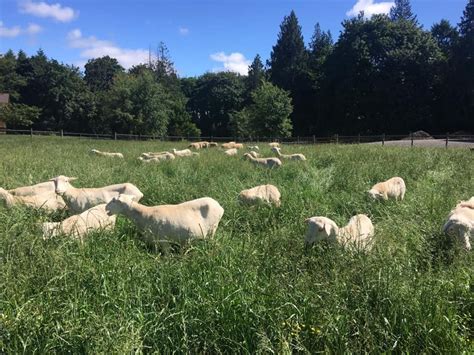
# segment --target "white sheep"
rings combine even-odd
[[[225,154],[229,156],[234,156],[238,154],[238,150],[235,148],[230,148],[232,149],[225,150],[224,153]]]
[[[0,199],[7,208],[11,208],[17,205],[24,205],[30,207],[41,209],[48,211],[54,211],[64,209],[66,205],[63,199],[59,196],[54,193],[48,192],[32,195],[14,195],[10,193],[6,190],[0,187]]]
[[[164,161],[167,160],[173,160],[175,159],[175,155],[171,153],[167,152],[162,153],[164,154],[156,154],[152,155],[145,153],[142,154],[138,159],[145,163],[158,162]]]
[[[25,186],[16,188],[14,189],[8,190],[9,193],[16,196],[29,196],[47,193],[55,193],[55,187],[53,182],[51,181],[46,181],[48,182],[44,182],[29,186]]]
[[[242,149],[244,147],[243,144],[232,141],[232,142],[225,143],[220,146],[224,149],[231,149],[233,148],[238,149]]]
[[[271,151],[272,150],[274,152],[281,158],[298,161],[306,161],[306,157],[302,154],[289,154],[289,155],[281,153],[281,148],[277,147],[272,147]]]
[[[127,195],[120,195],[109,202],[106,207],[107,212],[111,215],[121,214],[132,220],[145,234],[146,241],[151,245],[163,247],[163,251],[167,251],[171,243],[176,243],[182,245],[196,238],[205,238],[209,236],[213,237],[224,212],[224,210],[216,200],[206,197],[174,205],[163,205],[150,207],[142,205],[134,201],[132,197]]]
[[[406,190],[406,186],[404,180],[400,177],[394,177],[382,182],[378,183],[373,186],[368,192],[369,196],[375,199],[379,199],[388,200],[388,198],[394,198],[397,200],[403,200]]]
[[[269,143],[269,146],[272,148],[276,147],[280,147],[280,143],[276,142],[273,142]]]
[[[175,156],[180,157],[184,157],[193,156],[193,153],[188,149],[181,150],[177,150],[173,148],[172,151]]]
[[[60,222],[47,222],[42,224],[43,235],[43,239],[46,239],[62,234],[71,236],[75,238],[81,239],[92,231],[101,230],[111,230],[114,228],[116,220],[116,216],[109,216],[105,209],[106,204],[100,204],[85,211],[80,214],[72,216]]]
[[[274,204],[275,206],[280,207],[281,203],[280,199],[281,195],[277,187],[268,183],[267,185],[261,185],[250,189],[242,190],[239,195],[239,200],[243,203],[250,205],[254,205],[262,203]]]
[[[249,151],[250,150],[259,151],[259,147],[257,146],[248,146]]]
[[[214,142],[209,142],[208,148],[209,146],[209,148],[214,147],[218,147],[219,146],[218,143]]]
[[[310,245],[321,240],[336,241],[343,245],[349,245],[365,249],[370,249],[372,246],[372,238],[374,234],[374,227],[369,217],[363,214],[359,214],[352,217],[349,222],[345,227],[339,228],[334,221],[326,217],[317,216],[306,219],[308,226],[307,232],[305,238],[306,245]]]
[[[121,153],[104,152],[94,149],[93,149],[89,152],[92,154],[101,156],[110,157],[124,158],[123,154]]]
[[[471,244],[470,240],[474,235],[474,197],[470,197],[472,198],[467,201],[462,201],[449,213],[448,218],[446,222],[443,227],[443,232],[449,236],[458,239],[466,250],[471,250]]]
[[[192,148],[197,149],[207,148],[215,145],[210,145],[212,144],[206,141],[199,141],[201,142],[197,142],[191,143],[188,147],[188,148]]]
[[[141,192],[135,185],[128,183],[116,184],[98,188],[75,188],[69,182],[77,179],[61,175],[51,179],[55,184],[55,192],[61,196],[70,210],[76,213],[80,213],[99,204],[108,203],[111,199],[120,195],[121,194],[126,194],[134,196],[135,200],[138,201],[144,196]]]
[[[255,158],[259,158],[260,156],[260,154],[254,151],[250,151],[249,154],[253,156]]]
[[[248,159],[254,163],[254,164],[264,166],[268,168],[279,167],[282,165],[281,161],[277,158],[272,158],[274,157],[268,158],[254,158],[250,153],[246,153],[245,155],[244,153],[244,158]]]

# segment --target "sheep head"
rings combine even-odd
[[[308,228],[305,239],[305,244],[310,245],[323,240],[330,240],[336,237],[338,232],[338,228],[335,222],[328,218],[324,217],[312,217],[305,220],[308,225]]]
[[[443,232],[450,237],[457,239],[466,250],[471,250],[470,237],[470,228],[465,221],[449,219],[443,227]]]
[[[121,194],[117,197],[115,197],[107,203],[105,209],[108,215],[110,216],[122,213],[129,205],[136,200],[135,196],[125,194]]]
[[[61,175],[56,177],[49,180],[49,181],[53,181],[55,185],[55,192],[58,194],[63,194],[73,185],[70,185],[70,181],[73,181],[77,179],[76,177],[69,177]]]
[[[370,197],[376,200],[385,199],[384,194],[381,192],[375,189],[372,189],[367,192],[369,196]]]

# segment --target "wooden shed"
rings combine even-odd
[[[0,93],[0,105],[5,105],[9,103],[9,94],[4,93]],[[0,134],[4,133],[6,132],[1,130],[7,129],[6,128],[6,124],[0,115]]]

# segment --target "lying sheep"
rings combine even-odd
[[[374,232],[374,228],[370,218],[363,214],[359,214],[352,217],[347,225],[340,229],[333,220],[325,217],[313,217],[306,219],[308,226],[307,232],[305,238],[306,245],[311,245],[322,240],[332,241],[332,242],[336,241],[342,245],[349,245],[359,247],[357,248],[371,249],[372,245],[371,243]]]
[[[58,196],[54,193],[49,192],[32,195],[14,195],[10,193],[6,190],[0,187],[0,199],[7,208],[11,208],[18,205],[23,205],[34,208],[41,209],[51,212],[63,209],[67,206],[64,201],[60,196]]]
[[[104,203],[108,203],[113,198],[123,193],[134,196],[135,200],[138,201],[144,196],[141,192],[135,185],[128,183],[116,184],[98,188],[75,188],[69,182],[77,179],[61,175],[50,180],[55,183],[55,192],[61,196],[70,210],[76,213],[80,213],[95,206]]]
[[[193,153],[188,149],[181,150],[177,150],[173,148],[172,151],[175,156],[180,157],[184,157],[193,156]]]
[[[246,153],[243,157],[253,162],[254,164],[264,166],[268,168],[279,167],[282,165],[281,161],[277,158],[254,158],[250,153]]]
[[[98,150],[94,149],[93,148],[90,152],[90,153],[95,155],[107,157],[111,157],[124,158],[123,154],[121,153],[120,153],[102,152]]]
[[[214,142],[210,142],[208,146],[210,148],[214,147],[218,147],[219,146],[218,143]]]
[[[443,227],[443,232],[449,236],[458,239],[463,247],[467,250],[471,250],[471,244],[470,240],[474,235],[474,197],[470,197],[472,198],[467,201],[462,201],[449,213],[448,218],[446,222]]]
[[[29,186],[19,187],[14,189],[8,190],[9,193],[16,196],[29,196],[47,193],[55,193],[55,187],[53,182],[51,181],[46,181],[48,182],[44,182]]]
[[[257,146],[248,146],[248,149],[251,150],[259,151],[259,147]]]
[[[276,142],[273,142],[269,143],[269,146],[272,148],[276,147],[280,147],[280,143]]]
[[[75,238],[81,239],[92,231],[101,230],[111,230],[114,228],[116,220],[116,216],[109,216],[105,209],[106,204],[100,204],[85,211],[80,214],[72,216],[60,222],[47,222],[42,224],[43,235],[43,239],[46,239],[62,234],[71,236]]]
[[[368,192],[369,196],[375,199],[379,199],[388,200],[388,198],[394,198],[397,200],[403,200],[406,190],[406,186],[404,180],[400,177],[394,177],[382,182],[378,183],[373,186]]]
[[[224,153],[225,154],[229,156],[234,156],[238,154],[238,150],[235,148],[230,148],[232,149],[225,150]]]
[[[164,154],[150,155],[142,155],[146,153],[143,153],[138,159],[142,161],[143,162],[148,163],[155,162],[159,162],[167,160],[174,160],[175,158],[174,154],[167,152],[162,153]]]
[[[204,148],[208,148],[210,145],[210,143],[206,141],[202,141],[200,142],[196,142],[192,143],[187,147],[189,148],[200,149]]]
[[[149,152],[143,153],[139,156],[144,158],[146,158],[144,159],[155,157],[153,156],[158,156],[168,154],[172,154],[166,151],[161,151],[163,152]]]
[[[272,147],[274,148],[270,149],[278,155],[278,157],[291,160],[300,161],[306,161],[306,159],[304,155],[302,154],[288,154],[290,155],[282,154],[281,152],[281,148],[277,147]]]
[[[205,238],[209,236],[213,237],[224,212],[224,210],[216,200],[206,197],[174,205],[165,205],[149,207],[140,204],[134,201],[132,196],[125,195],[121,195],[113,199],[107,204],[106,209],[109,215],[121,214],[132,220],[145,234],[146,240],[150,245],[163,247],[163,251],[167,251],[171,243],[177,243],[182,245],[196,238]]]
[[[275,206],[280,207],[281,203],[280,199],[281,195],[277,187],[268,183],[267,185],[263,185],[257,186],[253,188],[244,190],[240,192],[239,196],[239,200],[243,203],[250,205],[254,205],[262,203],[274,204]]]
[[[242,149],[244,147],[243,144],[232,141],[232,142],[225,143],[220,146],[224,149],[234,149],[232,148],[238,149]]]

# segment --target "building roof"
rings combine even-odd
[[[5,104],[9,103],[9,94],[5,93],[0,93],[0,104]]]

